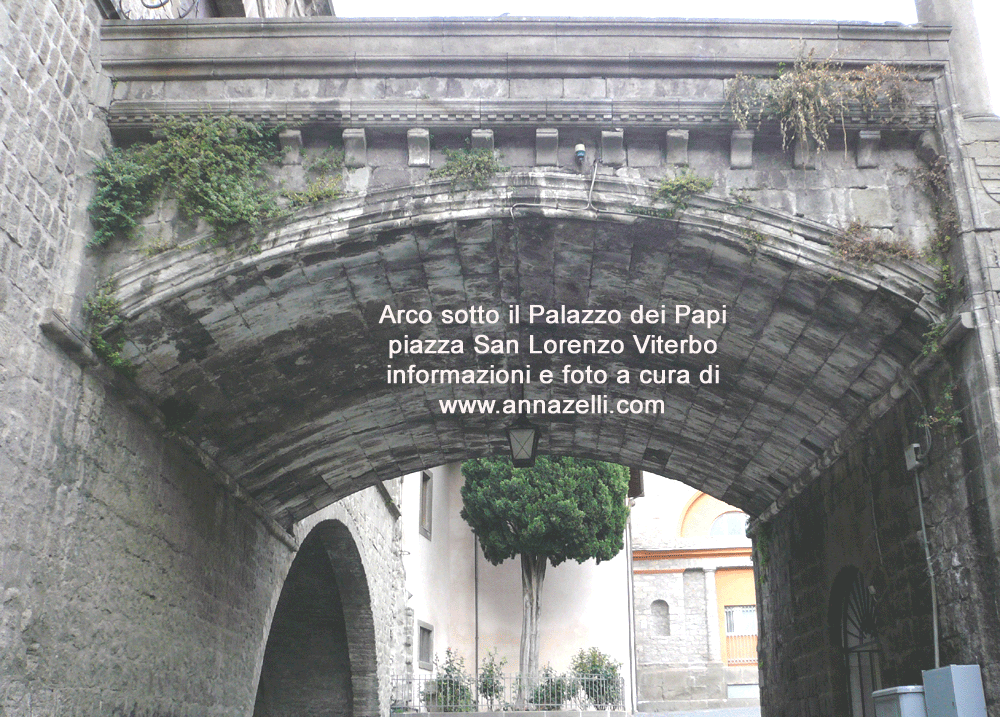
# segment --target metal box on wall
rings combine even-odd
[[[986,717],[985,700],[980,669],[979,665],[952,665],[923,672],[924,692],[926,705],[927,717]]]
[[[925,710],[924,687],[917,685],[887,688],[872,692],[874,703],[875,717],[928,717]]]

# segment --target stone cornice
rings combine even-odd
[[[691,101],[674,99],[650,101],[568,99],[562,100],[426,100],[397,98],[384,100],[147,100],[115,100],[111,107],[107,120],[112,127],[149,127],[158,118],[173,116],[197,116],[207,114],[229,114],[253,121],[291,125],[325,123],[345,127],[365,126],[406,128],[418,126],[493,127],[502,125],[539,126],[588,125],[601,128],[618,127],[668,126],[672,128],[735,127],[728,104],[721,101]],[[845,118],[845,128],[890,127],[915,130],[929,129],[935,122],[935,106],[914,105],[904,117],[866,117],[859,109]]]
[[[372,77],[457,76],[476,77],[605,76],[656,77],[685,76],[727,77],[739,72],[766,72],[806,51],[853,66],[882,61],[908,66],[941,67],[947,62],[948,27],[826,23],[686,20],[528,18],[497,20],[469,19],[373,20],[237,20],[124,22],[107,20],[102,26],[102,65],[115,80],[222,79],[257,77]]]
[[[719,558],[744,557],[751,557],[752,549],[749,545],[740,547],[686,548],[655,550],[633,550],[633,561],[647,561],[670,560]]]

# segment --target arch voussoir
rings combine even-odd
[[[439,402],[454,399],[568,401],[600,394],[592,413],[543,417],[543,450],[619,460],[624,456],[651,471],[682,478],[756,515],[781,496],[918,354],[921,333],[941,315],[933,293],[934,270],[914,260],[865,265],[845,261],[830,248],[839,229],[770,209],[699,194],[676,216],[651,217],[648,184],[604,177],[590,188],[585,176],[537,173],[502,176],[486,191],[454,192],[444,182],[377,192],[309,208],[264,232],[253,255],[210,254],[187,245],[118,272],[118,291],[141,384],[158,401],[177,396],[197,408],[185,428],[280,521],[302,518],[329,501],[391,476],[454,460],[504,450],[504,415],[444,415]],[[497,326],[445,326],[438,321],[442,311],[477,306],[505,311],[513,304],[629,311],[686,304],[694,308],[728,308],[728,322],[714,326],[630,323],[584,326],[501,321]],[[553,383],[452,385],[387,383],[388,370],[413,365],[441,369],[530,367],[534,372],[592,365],[632,381],[586,387]],[[616,341],[627,350],[604,356],[527,354],[527,347],[577,338]],[[388,356],[388,341],[404,337],[463,344],[463,355]],[[638,348],[647,340],[695,338],[717,342],[716,355],[665,355]],[[665,385],[670,369],[698,372],[710,364],[727,374],[718,385]],[[384,321],[384,307],[424,309],[435,321],[403,326]],[[475,334],[518,345],[519,355],[474,354]],[[603,411],[604,399],[638,407],[646,400],[663,407],[653,414]]]

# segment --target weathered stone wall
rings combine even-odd
[[[122,399],[88,376],[63,378],[67,397],[46,461],[37,468],[25,460],[4,465],[4,571],[2,704],[7,714],[103,713],[184,715],[244,713],[252,703],[255,657],[262,651],[268,608],[292,555],[249,510],[120,403]]]
[[[854,565],[875,591],[883,686],[922,684],[921,670],[934,668],[929,583],[920,535],[920,522],[913,475],[905,469],[904,445],[927,441],[917,422],[924,410],[912,396],[884,416],[869,434],[779,515],[757,530],[755,541],[759,587],[761,703],[767,717],[785,715],[849,714],[846,668],[835,623],[839,603],[830,593],[839,570]],[[996,698],[1000,676],[997,647],[1000,635],[994,607],[996,583],[982,481],[977,472],[966,467],[977,465],[967,431],[934,431],[929,466],[921,472],[928,537],[935,571],[940,617],[941,664],[981,664],[990,715],[1000,711]],[[955,379],[946,367],[920,386],[929,410],[940,402],[942,390]],[[955,397],[960,408],[967,394],[964,384]]]
[[[384,494],[373,487],[347,497],[312,515],[295,526],[295,535],[303,541],[315,527],[334,521],[345,526],[353,538],[363,569],[363,575],[356,576],[355,585],[363,578],[367,584],[367,594],[374,630],[374,641],[365,635],[355,641],[355,649],[366,650],[365,655],[351,654],[353,664],[373,658],[377,666],[377,708],[383,716],[390,711],[393,675],[405,674],[404,644],[408,637],[405,609],[405,591],[401,544],[401,528],[399,520],[400,494],[398,480],[390,482]],[[342,591],[352,584],[341,575],[337,578]],[[346,566],[333,559],[335,573]],[[355,715],[362,714],[356,708]]]
[[[0,286],[0,713],[13,716],[33,714],[244,715],[252,711],[255,684],[271,614],[293,553],[267,524],[149,421],[128,384],[101,369],[82,369],[39,330],[46,310],[54,307],[78,326],[89,258],[82,247],[90,230],[86,216],[89,158],[102,152],[108,134],[101,115],[112,85],[100,72],[96,5],[71,2],[8,3],[0,7]]]
[[[697,570],[659,574],[636,574],[633,579],[635,599],[636,639],[636,658],[638,663],[669,663],[694,659],[708,660],[707,632],[704,591],[704,572]],[[652,620],[651,605],[654,600],[664,600],[670,607],[670,636],[654,635],[650,627]],[[701,601],[688,606],[688,600],[699,597],[694,595],[695,590],[700,593]]]
[[[711,663],[706,606],[706,579],[704,569],[688,569],[681,572],[650,574],[637,574],[633,576],[636,624],[636,657],[640,709],[651,709],[643,704],[726,698],[722,663]],[[652,620],[651,605],[654,600],[666,600],[670,609],[670,636],[653,635],[650,628]],[[657,569],[659,560],[643,564],[644,568]]]
[[[703,127],[681,130],[665,118],[623,130],[617,156],[603,140],[601,126],[586,122],[587,103],[697,98],[724,106],[723,79],[659,79],[610,77],[513,79],[477,78],[389,78],[379,79],[249,79],[190,81],[122,81],[115,89],[111,112],[123,136],[135,137],[134,125],[155,110],[166,111],[212,98],[237,112],[282,115],[286,103],[302,102],[352,107],[350,134],[365,130],[365,151],[350,156],[341,187],[350,195],[423,182],[447,161],[445,151],[469,147],[472,131],[463,125],[473,116],[492,132],[489,140],[503,165],[515,171],[532,170],[578,172],[589,179],[595,159],[599,160],[598,175],[657,180],[688,171],[714,182],[709,193],[843,228],[856,221],[883,238],[909,241],[920,250],[927,246],[929,199],[915,187],[912,171],[923,166],[914,153],[921,131],[883,131],[865,155],[857,130],[831,132],[829,151],[806,155],[807,171],[802,170],[802,157],[782,147],[779,136],[758,132],[746,156],[747,166],[734,165],[733,138],[705,118]],[[276,185],[298,189],[316,177],[304,176],[301,169],[327,147],[344,148],[344,130],[319,123],[301,123],[291,111],[287,121],[303,126],[301,163],[270,169]],[[193,228],[178,220],[175,209],[167,205],[146,219],[146,237],[167,246],[190,238]],[[578,126],[561,126],[563,115],[541,110],[545,103],[562,101]],[[553,152],[539,150],[538,128],[558,133]],[[407,136],[410,129],[428,132],[426,152]],[[584,144],[588,156],[581,166],[575,160],[575,145]],[[413,109],[410,127],[392,101]],[[928,87],[914,88],[914,97],[927,101]],[[491,114],[481,105],[495,100],[497,109]],[[385,103],[368,109],[366,103]],[[576,101],[584,110],[570,107]],[[109,269],[123,265],[117,260]]]

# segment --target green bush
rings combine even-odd
[[[507,663],[506,657],[497,659],[497,650],[495,648],[488,652],[479,673],[478,681],[479,695],[486,700],[490,711],[494,710],[502,703],[504,695],[504,689],[502,669]]]
[[[282,215],[273,193],[264,187],[264,166],[279,159],[277,130],[229,116],[193,119],[165,119],[158,124],[163,137],[152,144],[138,144],[126,149],[113,149],[95,165],[93,173],[97,185],[94,197],[88,206],[95,233],[90,245],[104,245],[114,237],[132,238],[139,219],[148,212],[154,200],[162,193],[176,200],[182,216],[204,218],[218,233],[242,224],[254,226],[264,220]]]
[[[595,709],[600,710],[616,708],[622,706],[622,682],[620,672],[621,664],[595,647],[585,650],[581,649],[573,658],[571,664],[572,672]]]
[[[540,674],[538,683],[532,689],[530,695],[530,701],[536,708],[544,710],[557,710],[570,698],[575,694],[577,687],[572,677],[556,673],[550,665],[546,665]]]
[[[433,178],[442,177],[450,177],[452,182],[452,189],[483,189],[488,187],[494,176],[498,173],[508,169],[500,164],[492,150],[486,149],[462,149],[456,150],[444,149],[446,160],[444,165],[431,171],[429,176]]]
[[[429,711],[436,712],[468,712],[473,711],[475,707],[473,698],[472,679],[465,671],[464,659],[448,648],[444,663],[438,666],[437,676],[428,682],[421,696]]]

